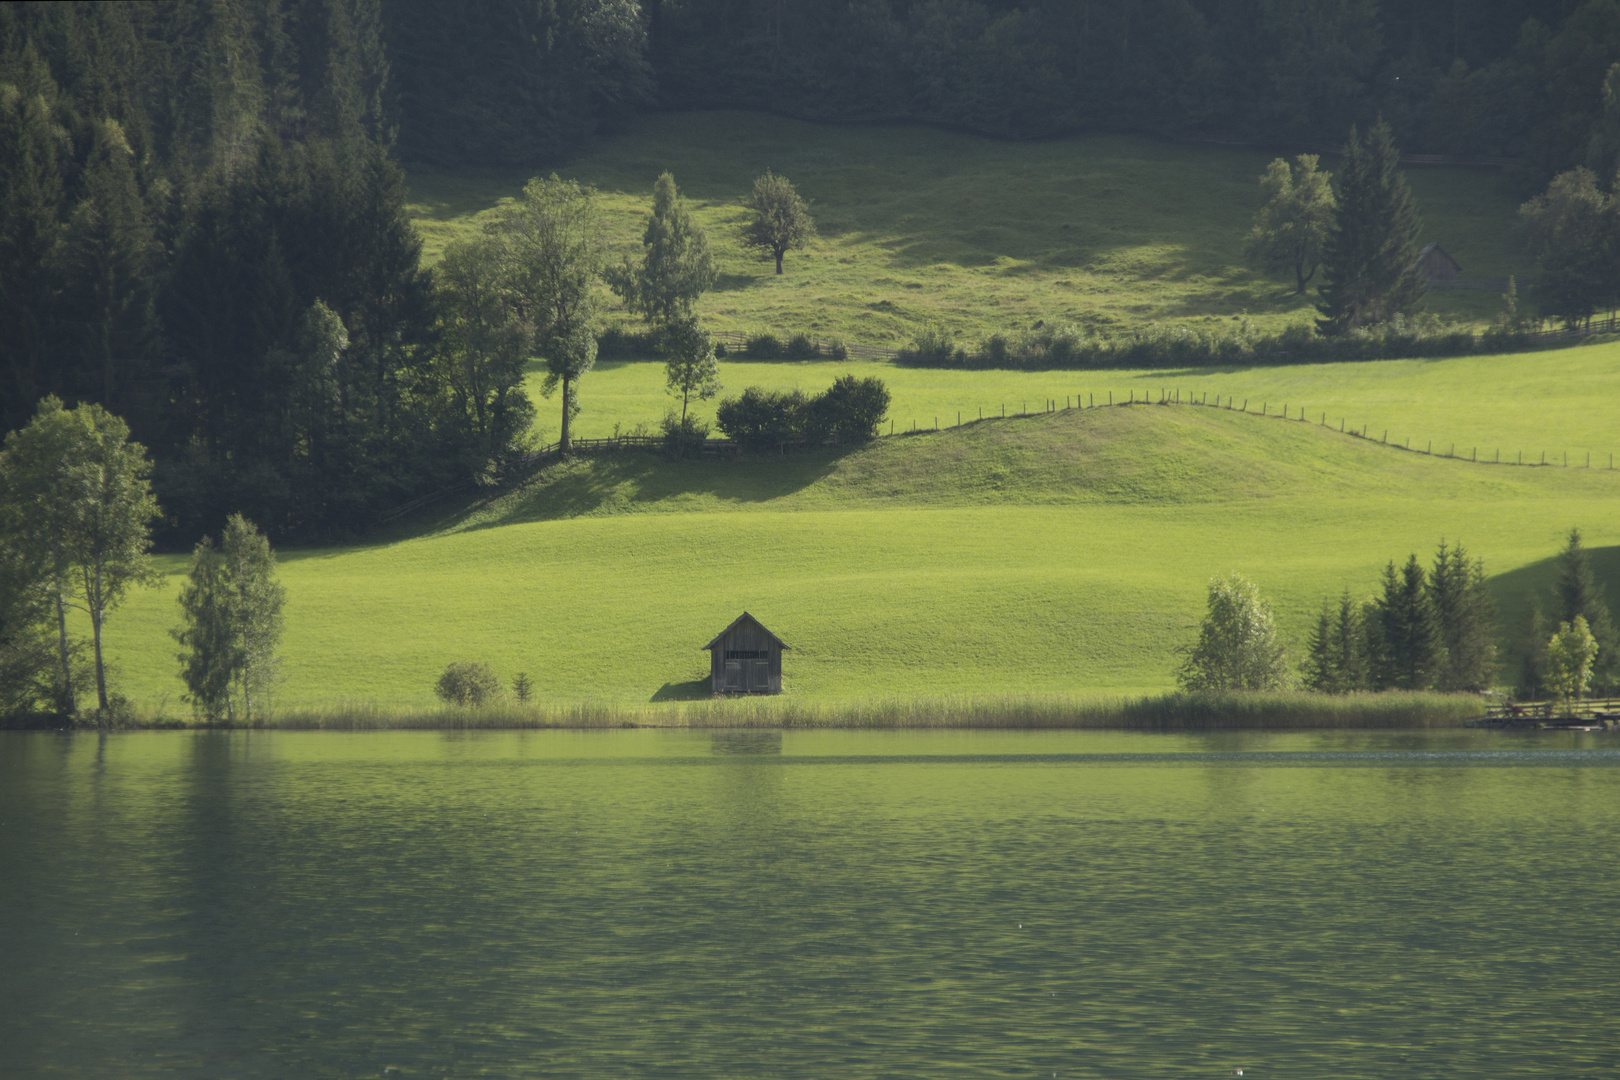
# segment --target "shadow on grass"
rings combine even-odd
[[[704,700],[712,697],[711,680],[707,676],[679,683],[667,682],[648,699],[652,702],[683,701]]]
[[[708,497],[730,504],[756,504],[790,496],[828,476],[842,457],[859,452],[858,447],[841,450],[829,449],[781,456],[753,455],[736,460],[670,461],[651,451],[629,451],[556,462],[544,468],[516,489],[491,501],[467,506],[440,525],[471,530],[591,515],[600,511],[630,512],[658,502],[686,497]]]

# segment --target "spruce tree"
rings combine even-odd
[[[74,208],[58,252],[64,321],[76,373],[73,389],[80,396],[98,401],[110,410],[129,416],[147,379],[150,356],[158,332],[156,288],[160,251],[136,178],[132,151],[118,123],[108,120],[100,125],[83,180],[84,196]]]
[[[1391,561],[1384,570],[1382,595],[1375,601],[1375,624],[1369,636],[1373,646],[1370,667],[1372,687],[1376,689],[1420,690],[1429,688],[1445,662],[1444,647],[1426,585],[1426,574],[1413,554],[1399,572]]]
[[[1388,124],[1379,119],[1364,142],[1352,127],[1339,173],[1335,227],[1324,246],[1319,331],[1326,335],[1339,335],[1357,327],[1385,322],[1397,315],[1414,311],[1421,300],[1427,285],[1416,265],[1421,222],[1404,176],[1398,169],[1399,156]]]
[[[1612,692],[1620,671],[1620,638],[1606,604],[1602,585],[1596,580],[1578,528],[1571,528],[1564,551],[1558,557],[1559,576],[1553,590],[1558,623],[1573,623],[1576,615],[1584,618],[1597,645],[1598,651],[1593,666],[1593,684],[1603,693]]]
[[[1469,558],[1461,544],[1450,547],[1442,540],[1427,582],[1428,597],[1435,616],[1444,650],[1444,660],[1435,677],[1435,688],[1447,691],[1478,691],[1490,686],[1496,671],[1494,604],[1487,587],[1482,562]]]
[[[48,268],[60,231],[59,220],[63,191],[54,119],[57,86],[31,43],[0,70],[0,369],[1,429],[12,430],[26,423],[36,401],[48,392],[66,392],[59,378],[60,364],[53,362],[53,333],[54,287]]]

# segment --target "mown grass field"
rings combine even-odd
[[[1321,601],[1344,587],[1370,592],[1385,561],[1416,551],[1426,560],[1440,537],[1464,542],[1495,578],[1510,628],[1522,617],[1524,597],[1550,580],[1550,560],[1570,525],[1581,525],[1620,595],[1620,471],[1493,466],[1406,453],[1307,424],[1205,408],[1143,406],[997,420],[956,430],[883,440],[859,451],[724,463],[671,463],[639,453],[551,468],[526,487],[364,546],[282,553],[282,578],[289,591],[285,706],[361,700],[414,708],[430,704],[434,677],[451,660],[485,659],[505,678],[526,670],[546,701],[638,702],[695,694],[707,663],[700,647],[743,608],[752,611],[794,647],[786,663],[788,692],[812,701],[987,694],[1132,694],[1164,690],[1201,613],[1205,580],[1229,570],[1252,576],[1275,602],[1282,631],[1298,645]],[[109,643],[131,696],[183,713],[171,640],[180,559],[168,558],[169,586],[135,596],[109,627]]]
[[[1246,311],[1264,328],[1313,317],[1312,299],[1294,296],[1290,283],[1245,266],[1242,242],[1259,201],[1258,176],[1275,153],[1181,144],[1135,136],[1096,135],[1031,143],[1009,143],[924,128],[825,126],[740,111],[643,117],[553,169],[601,189],[615,252],[635,253],[657,174],[672,171],[709,235],[723,275],[699,309],[716,329],[810,333],[870,344],[903,345],[924,324],[938,320],[969,341],[1059,319],[1098,329],[1133,327],[1152,320],[1217,324]],[[1406,171],[1425,220],[1424,240],[1441,240],[1472,278],[1524,274],[1510,239],[1516,206],[1492,169],[1413,166]],[[480,216],[519,190],[532,171],[414,171],[410,208],[432,260],[452,238],[478,228]],[[790,254],[785,277],[776,277],[769,261],[744,252],[737,239],[743,197],[766,167],[789,177],[812,203],[821,236],[804,252]],[[1429,308],[1446,318],[1488,320],[1500,303],[1491,293],[1432,293]]]
[[[1620,436],[1610,404],[1620,386],[1620,344],[1603,344],[1516,355],[1275,367],[1077,372],[962,371],[904,368],[882,362],[775,362],[721,361],[721,375],[728,394],[752,385],[816,392],[845,372],[880,377],[892,391],[895,431],[955,424],[959,413],[967,419],[1042,408],[1043,402],[1154,396],[1162,390],[1247,401],[1252,410],[1304,412],[1314,421],[1371,431],[1372,436],[1423,449],[1491,457],[1499,450],[1504,459],[1553,460],[1607,464],[1609,454],[1620,454]],[[597,438],[644,425],[651,431],[670,404],[662,364],[654,361],[605,361],[582,381],[577,434]],[[530,392],[539,407],[538,432],[549,440],[556,439],[560,404],[539,398],[540,373],[531,375]],[[692,406],[701,415],[712,418],[716,401]]]

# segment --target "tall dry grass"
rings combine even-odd
[[[564,705],[519,705],[508,703],[480,708],[397,709],[370,702],[337,702],[323,707],[282,709],[253,727],[289,730],[605,729],[628,728],[1127,730],[1149,731],[1371,729],[1426,729],[1454,727],[1485,712],[1481,699],[1473,695],[1399,692],[1335,696],[1296,692],[1267,693],[1176,693],[1137,699],[1109,699],[1068,695],[1045,695],[874,699],[854,702],[813,702],[784,697],[737,698],[639,705],[586,702]],[[177,727],[174,720],[151,715],[133,726]]]

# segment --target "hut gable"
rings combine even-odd
[[[1422,249],[1416,261],[1417,268],[1429,282],[1448,282],[1456,280],[1462,271],[1459,263],[1437,242],[1431,242]]]
[[[745,612],[703,648],[711,652],[711,680],[713,693],[781,694],[782,652],[790,648],[749,613]]]

